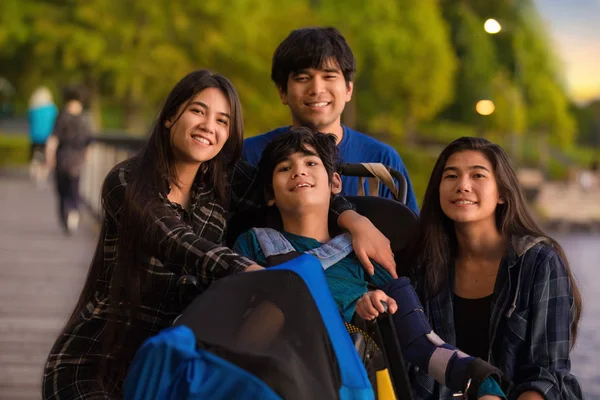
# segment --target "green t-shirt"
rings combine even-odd
[[[354,252],[352,252],[342,260],[325,270],[325,276],[333,297],[345,321],[351,322],[358,299],[367,292],[369,283],[379,287],[392,280],[391,275],[380,266],[373,262],[375,269],[375,274],[369,277]],[[267,267],[267,262],[254,232],[248,231],[238,237],[233,249],[237,253],[255,261],[259,265]],[[301,253],[321,246],[323,244],[314,239],[285,232],[281,232],[294,248]]]

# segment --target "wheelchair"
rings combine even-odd
[[[368,322],[356,319],[350,324],[343,322],[324,279],[323,271],[318,260],[310,255],[291,255],[280,259],[281,263],[258,273],[238,274],[219,280],[200,294],[196,278],[189,276],[181,277],[178,283],[181,303],[188,305],[173,325],[177,335],[186,334],[191,347],[175,351],[168,347],[177,341],[160,333],[142,346],[132,364],[125,388],[126,398],[152,398],[159,393],[170,393],[168,398],[220,398],[351,399],[412,400],[412,395],[405,363],[390,314],[384,312],[376,321]],[[398,172],[378,164],[345,164],[341,170],[342,175],[358,176],[364,189],[363,195],[346,197],[355,205],[357,211],[371,220],[390,240],[400,277],[409,273],[403,260],[415,237],[418,223],[416,214],[405,205],[407,186],[405,178]],[[236,214],[229,223],[227,241],[231,246],[238,235],[253,227],[280,228],[277,212]],[[381,184],[387,186],[396,199],[387,199],[374,196]],[[148,373],[149,365],[160,365],[163,371]],[[180,374],[165,374],[166,367]],[[206,324],[217,319],[220,324]],[[178,364],[172,360],[185,360]]]

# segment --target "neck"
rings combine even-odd
[[[328,209],[324,212],[314,213],[305,213],[299,212],[294,214],[282,215],[283,225],[284,231],[297,235],[312,238],[323,244],[331,239],[328,229]]]
[[[495,226],[486,226],[480,225],[476,226],[470,225],[461,225],[455,224],[458,246],[458,257],[459,264],[476,265],[480,265],[484,266],[488,263],[496,264],[503,256],[506,248],[507,242],[506,238],[499,232]]]
[[[168,196],[169,200],[181,204],[184,208],[188,207],[190,196],[192,186],[199,168],[199,164],[194,164],[179,162],[175,162],[174,166],[175,168],[177,178],[177,182],[171,182],[171,191]]]

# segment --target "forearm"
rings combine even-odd
[[[343,229],[350,230],[359,223],[365,218],[353,210],[347,210],[338,215],[337,221],[338,226]]]
[[[131,226],[144,226],[144,236],[134,239],[136,248],[131,251],[141,251],[157,259],[176,275],[193,275],[199,278],[203,285],[207,286],[215,280],[244,270],[255,263],[219,243],[212,242],[196,234],[190,226],[180,220],[175,213],[157,198],[143,200],[150,205],[143,206],[139,204],[134,207],[131,203],[134,199],[126,199],[126,188],[131,186],[127,183],[128,171],[122,167],[111,171],[107,177],[103,186],[103,202],[106,213],[116,224],[121,235],[127,235]],[[145,209],[141,215],[132,215],[131,208],[136,209]],[[129,203],[129,209],[123,208]]]
[[[227,247],[216,244],[196,235],[193,231],[175,217],[168,216],[154,219],[153,224],[154,234],[148,235],[157,239],[151,243],[147,243],[148,249],[154,249],[155,257],[169,265],[169,269],[177,275],[193,274],[201,280],[202,284],[208,286],[217,279],[243,271],[248,267],[256,263],[236,253]]]
[[[55,135],[51,135],[48,139],[46,143],[45,156],[46,164],[51,168],[55,166],[56,160],[56,150],[58,146],[58,139]]]

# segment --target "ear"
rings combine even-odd
[[[171,128],[173,124],[171,119],[167,119],[164,124],[164,126],[168,129],[170,129]]]
[[[342,189],[342,184],[340,175],[336,172],[332,174],[331,185],[331,190],[332,194],[336,195],[340,193]]]
[[[348,102],[351,100],[353,92],[353,82],[348,82],[347,87],[346,97],[345,101]]]
[[[278,90],[279,96],[283,105],[288,105],[287,95],[287,91],[282,89],[283,88],[278,88]]]
[[[499,204],[504,204],[506,203],[506,199],[502,196],[499,196],[498,203]]]
[[[267,205],[270,207],[275,205],[275,199],[273,198],[267,200]]]

